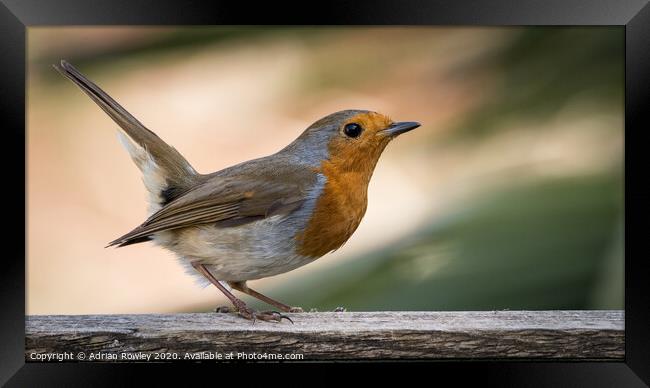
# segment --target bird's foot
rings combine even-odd
[[[247,309],[238,311],[239,315],[254,322],[259,319],[260,320],[270,322],[281,322],[284,318],[293,324],[293,321],[287,316],[277,311],[256,311],[249,308]]]
[[[337,312],[345,312],[347,311],[345,307],[339,307],[341,306],[337,307],[332,311]]]
[[[244,302],[235,304],[235,307],[239,315],[246,319],[251,320],[254,322],[259,319],[259,320],[271,322],[281,322],[282,319],[286,319],[293,324],[293,321],[287,316],[277,311],[256,311],[247,306]]]
[[[291,307],[288,312],[293,313],[302,313],[305,311],[300,307]]]

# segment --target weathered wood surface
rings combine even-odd
[[[383,359],[396,358],[419,359],[456,359],[479,358],[502,359],[558,358],[602,360],[624,359],[624,313],[619,311],[487,311],[483,312],[340,312],[288,314],[294,322],[271,323],[258,321],[253,324],[233,314],[211,313],[149,315],[96,315],[28,316],[26,322],[26,361],[34,361],[40,355],[66,352],[72,354],[73,361],[81,351],[86,362],[103,356],[121,361],[149,354],[149,361],[164,359],[190,359],[194,357],[205,359],[225,359],[232,352],[236,361],[238,353],[275,354],[302,354],[304,360],[327,359]]]

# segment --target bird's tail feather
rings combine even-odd
[[[99,87],[87,78],[68,62],[61,60],[60,65],[54,65],[55,69],[73,82],[81,89],[104,111],[121,127],[120,140],[142,172],[145,185],[150,193],[151,213],[170,200],[168,193],[179,193],[194,182],[198,174],[186,159],[175,149],[166,143],[153,132],[148,129],[106,93]]]

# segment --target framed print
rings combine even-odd
[[[192,365],[277,364],[307,367],[314,362],[351,364],[406,361],[461,380],[479,378],[500,386],[642,386],[650,381],[646,276],[641,238],[644,197],[641,156],[647,119],[650,9],[646,1],[480,2],[333,2],[312,8],[159,2],[48,2],[2,0],[2,86],[5,139],[7,242],[12,248],[3,275],[2,381],[11,386],[108,380],[128,364]]]

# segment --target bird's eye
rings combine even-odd
[[[355,138],[359,136],[361,133],[363,129],[359,124],[354,123],[350,123],[344,126],[344,133],[349,137]]]

